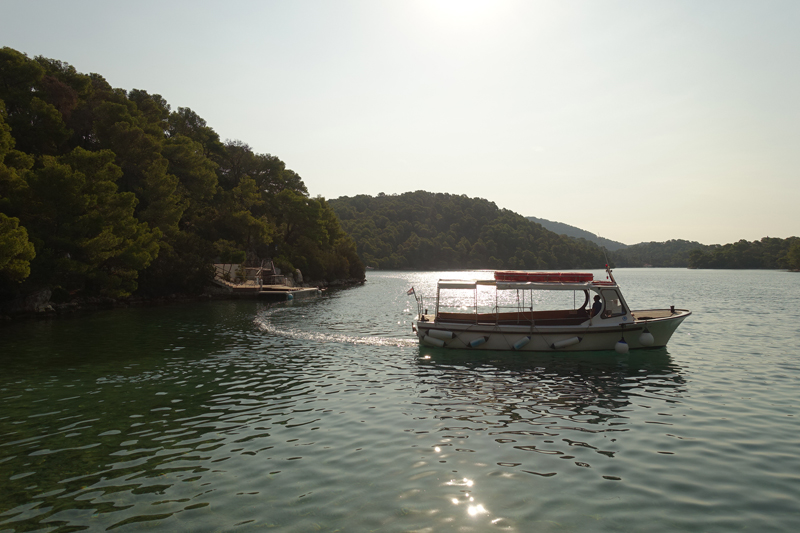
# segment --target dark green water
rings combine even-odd
[[[116,310],[79,318],[14,324],[0,329],[0,531],[252,531],[273,528],[283,531],[800,531],[800,356],[798,326],[800,275],[782,272],[619,269],[615,273],[632,308],[687,307],[695,312],[678,330],[666,350],[545,355],[443,351],[418,347],[410,329],[414,306],[406,288],[432,296],[437,273],[371,272],[365,286],[330,293],[322,298],[273,306],[250,302],[218,302],[148,309]]]

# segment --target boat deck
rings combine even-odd
[[[663,318],[667,318],[682,311],[680,310],[676,310],[673,312],[669,309],[653,309],[651,310],[635,310],[631,311],[631,313],[637,321],[658,319]]]

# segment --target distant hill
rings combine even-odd
[[[627,245],[623,243],[600,237],[593,233],[564,223],[552,221],[535,217],[528,216],[527,219],[541,225],[546,229],[553,232],[575,238],[583,238],[605,248],[610,251],[618,250],[626,247]]]
[[[698,242],[675,239],[664,242],[644,242],[629,246],[615,251],[610,254],[611,261],[618,267],[670,267],[685,268],[690,266],[690,256],[695,250],[705,253],[713,251],[715,246],[704,245]]]
[[[546,269],[601,268],[606,263],[602,248],[587,240],[575,239],[552,232],[518,214],[499,208],[489,200],[458,195],[417,191],[396,195],[341,197],[327,202],[339,218],[344,229],[355,240],[358,254],[366,265],[374,268],[427,270],[438,269]]]

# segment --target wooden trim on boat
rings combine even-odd
[[[437,323],[426,323],[425,325],[419,324],[418,326],[421,331],[424,330],[434,329],[451,331],[456,335],[460,333],[493,334],[528,334],[532,332],[541,335],[575,334],[580,336],[596,334],[623,333],[640,331],[644,329],[647,324],[633,324],[629,325],[617,324],[610,326],[589,326],[580,330],[573,326],[534,325],[534,326],[520,324],[520,329],[517,331],[509,331],[506,329],[498,329],[498,326],[491,328],[489,324],[480,324],[466,328],[458,328],[464,324],[450,324],[449,328],[447,324]]]

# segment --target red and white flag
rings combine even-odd
[[[415,291],[413,286],[407,291],[407,295],[411,295],[414,294],[415,296]]]

